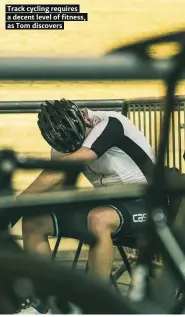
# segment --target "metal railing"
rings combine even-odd
[[[38,113],[40,110],[40,106],[44,101],[45,100],[41,100],[39,101],[0,101],[0,114],[15,113]],[[83,108],[86,107],[93,110],[102,110],[106,111],[111,110],[118,111],[122,112],[122,109],[125,110],[124,103],[124,99],[93,99],[91,100],[71,100],[74,102],[78,105],[79,108]]]
[[[163,98],[146,98],[144,99],[133,99],[129,101],[125,102],[123,111],[127,116],[144,134],[153,148],[157,156],[157,150],[158,148],[162,122],[163,118]],[[178,168],[181,172],[185,172],[185,163],[183,157],[185,146],[185,96],[178,96],[176,99],[176,105],[175,110],[172,114],[171,121],[171,129],[170,133],[169,142],[166,155],[166,165],[171,167]]]

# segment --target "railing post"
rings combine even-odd
[[[127,117],[129,107],[127,102],[128,101],[124,100],[124,103],[122,107],[122,115],[126,116]]]

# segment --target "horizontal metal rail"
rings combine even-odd
[[[35,100],[31,101],[0,101],[0,113],[36,113],[40,111],[40,105],[45,101],[43,100]],[[119,111],[121,112],[124,105],[124,99],[95,99],[93,100],[71,100],[74,102],[78,105],[79,108],[83,108],[86,107],[93,110],[110,110]],[[50,100],[51,102],[54,100]]]

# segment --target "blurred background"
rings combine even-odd
[[[88,12],[88,22],[65,22],[65,30],[5,30],[5,4],[17,4],[15,0],[0,0],[0,56],[97,56],[102,55],[112,48],[127,43],[154,35],[182,29],[185,25],[184,19],[185,5],[185,0],[110,0],[79,0],[74,3],[80,5],[81,12]],[[118,82],[111,81],[106,83],[101,81],[93,83],[81,82],[56,82],[48,83],[38,82],[0,82],[0,100],[40,100],[64,98],[73,99],[86,99],[119,98],[126,99],[140,97],[156,97],[163,96],[165,93],[164,85],[159,81],[151,82]],[[10,147],[17,151],[30,156],[49,157],[50,149],[46,143],[41,137],[37,125],[37,114],[0,114],[0,147]],[[17,190],[21,191],[29,185],[35,178],[40,171],[32,172],[17,172],[14,179],[14,184]],[[159,48],[153,47],[151,54],[163,56],[168,56],[175,53],[178,49],[175,45],[168,46],[164,45]],[[23,0],[18,0],[19,4],[55,4],[71,4],[73,1],[65,0],[41,0],[37,1]],[[183,81],[178,88],[177,94],[185,95],[185,89]],[[90,186],[82,176],[80,179],[79,186]]]

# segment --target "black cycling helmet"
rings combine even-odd
[[[41,105],[41,111],[38,115],[38,125],[40,129],[41,133],[43,137],[48,143],[48,144],[58,152],[69,153],[73,152],[80,148],[85,138],[86,128],[85,122],[81,113],[77,105],[69,100],[62,99],[61,101],[56,100],[52,102],[45,101],[45,103]]]

